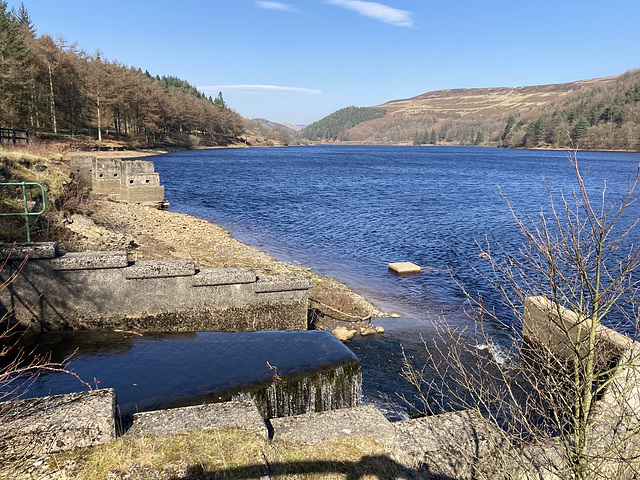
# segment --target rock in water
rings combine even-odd
[[[357,332],[356,330],[352,330],[347,328],[343,326],[339,326],[332,330],[333,334],[339,339],[344,342],[351,340],[353,337]]]

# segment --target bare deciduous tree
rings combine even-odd
[[[426,344],[428,362],[416,366],[405,356],[404,377],[415,386],[431,414],[446,410],[471,409],[481,414],[493,443],[492,478],[569,478],[579,480],[593,479],[636,478],[640,473],[640,345],[633,340],[639,332],[637,306],[640,283],[640,248],[638,244],[637,185],[640,177],[630,178],[626,195],[609,206],[606,183],[598,199],[589,192],[574,150],[569,157],[576,175],[576,185],[571,194],[555,198],[548,186],[549,204],[534,221],[520,218],[506,199],[524,241],[519,251],[511,253],[500,247],[484,247],[481,255],[490,262],[491,274],[484,276],[500,295],[511,319],[507,321],[468,292],[475,328],[456,329],[442,320],[439,324],[440,340]],[[500,346],[490,333],[496,326],[508,330],[513,342],[510,347]],[[466,458],[470,462],[477,462],[479,458]]]

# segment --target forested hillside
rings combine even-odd
[[[244,120],[240,115],[228,108],[220,94],[216,99],[208,98],[187,82],[176,77],[154,76],[145,71],[108,60],[99,52],[89,54],[60,37],[53,40],[49,35],[37,36],[35,28],[23,4],[18,11],[9,11],[5,1],[0,0],[0,127],[22,128],[41,135],[51,134],[99,140],[124,140],[140,144],[187,143],[226,144],[243,132]]]
[[[501,139],[503,145],[509,147],[568,146],[569,136],[581,149],[638,149],[640,145],[640,69],[620,75],[615,82],[605,87],[598,86],[572,94],[565,99],[520,115],[508,117]]]
[[[339,110],[324,118],[307,126],[302,132],[303,137],[310,140],[347,140],[345,132],[351,128],[363,122],[382,117],[386,114],[386,110],[381,108],[369,107],[359,107],[351,106]]]
[[[346,121],[333,129],[316,129],[312,138],[307,130],[314,125],[336,124],[333,118],[339,111],[305,129],[308,138],[336,141],[349,141],[368,143],[440,144],[459,145],[487,145],[517,148],[569,148],[573,141],[580,149],[612,149],[637,150],[640,146],[640,69],[617,76],[562,84],[526,87],[448,90],[431,92],[408,99],[388,102],[379,106],[386,114],[349,125]]]

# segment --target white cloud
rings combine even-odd
[[[352,10],[364,16],[368,17],[396,26],[409,27],[413,27],[414,23],[412,17],[412,12],[398,9],[380,3],[357,0],[326,0],[326,3]]]
[[[218,92],[229,93],[265,94],[319,94],[323,92],[320,90],[296,87],[291,87],[267,85],[214,85],[212,86],[198,86],[197,89],[206,93],[213,93],[217,94]]]
[[[267,1],[256,1],[254,4],[255,6],[260,8],[272,10],[276,10],[299,14],[302,13],[297,7],[292,5],[279,2]]]

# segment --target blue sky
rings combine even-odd
[[[640,66],[640,2],[636,0],[540,0],[528,2],[493,0],[382,0],[378,2],[355,0],[290,0],[286,1],[218,0],[169,1],[113,0],[104,3],[87,0],[28,0],[24,1],[39,34],[61,35],[91,54],[99,48],[107,58],[157,74],[180,77],[215,97],[220,89],[227,103],[244,116],[306,125],[348,105],[370,106],[431,91],[452,88],[514,86],[559,83],[618,74]],[[18,7],[19,1],[9,0],[9,6]]]

